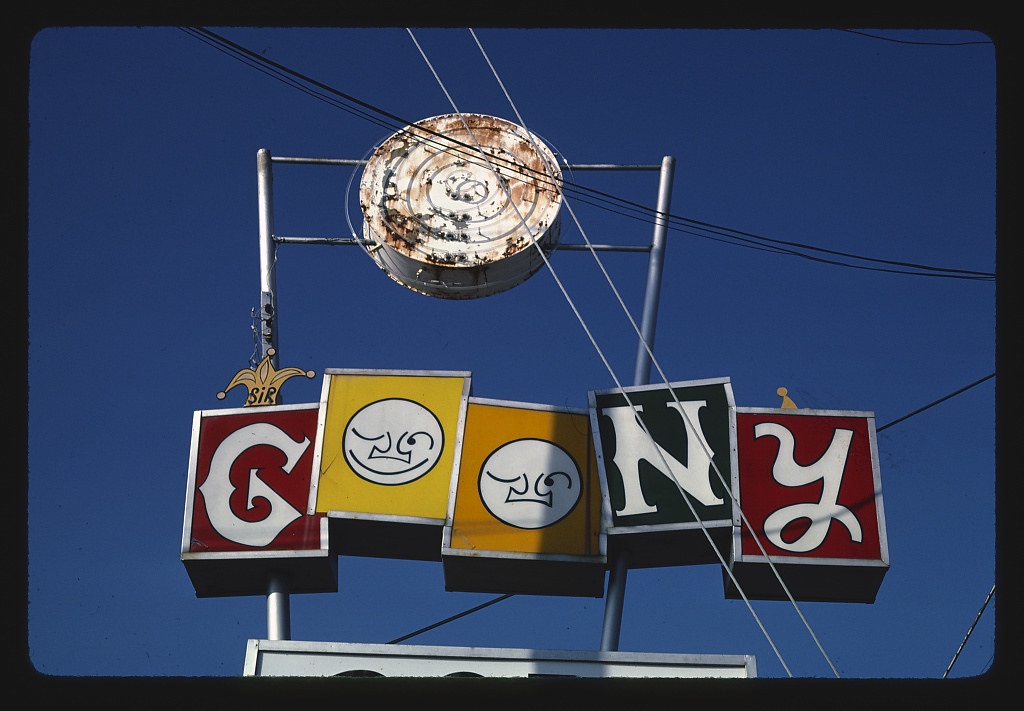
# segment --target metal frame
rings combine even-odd
[[[354,166],[366,165],[366,160],[283,157],[273,157],[268,149],[259,149],[257,153],[257,173],[259,212],[260,298],[259,358],[269,358],[274,367],[278,368],[276,279],[274,254],[277,243],[357,245],[362,242],[352,238],[320,238],[282,237],[274,234],[273,188],[273,162],[317,165]],[[648,385],[664,261],[675,161],[672,156],[664,156],[660,165],[579,164],[566,166],[573,170],[660,170],[656,220],[650,247],[603,245],[560,245],[558,249],[614,251],[649,251],[646,285],[633,385]],[[626,579],[629,562],[624,554],[609,560],[609,573],[601,642],[601,651],[615,651],[618,647]],[[290,640],[290,618],[288,592],[282,581],[275,578],[269,583],[267,597],[268,639],[273,640]]]

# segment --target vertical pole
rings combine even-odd
[[[258,335],[260,362],[272,352],[271,361],[274,367],[278,368],[277,341],[276,285],[275,247],[273,241],[274,228],[272,159],[268,149],[259,149],[257,153],[260,278],[260,331]],[[279,577],[273,576],[268,583],[267,602],[267,618],[268,640],[290,640],[290,608],[287,588]]]
[[[645,298],[642,314],[641,328],[642,340],[638,346],[634,379],[634,385],[647,385],[650,380],[651,357],[648,348],[653,351],[655,332],[664,262],[664,256],[667,233],[667,223],[670,207],[674,168],[674,157],[664,156],[661,167],[657,214],[655,224],[649,261]]]
[[[260,308],[259,358],[261,362],[268,354],[269,349],[273,348],[275,352],[270,360],[276,369],[278,365],[277,344],[276,282],[275,261],[276,257],[273,236],[274,231],[272,162],[270,152],[266,149],[260,149],[257,154],[260,256],[260,285],[261,291]]]
[[[267,598],[267,624],[269,640],[290,640],[290,609],[287,588],[279,577],[274,576],[269,580]]]
[[[671,195],[675,160],[670,156],[664,156],[661,167],[658,204],[649,262],[641,325],[641,340],[638,347],[634,377],[634,385],[643,385],[649,382],[651,359],[648,349],[653,349],[667,232],[667,219],[670,212]],[[629,555],[624,551],[619,551],[613,557],[609,574],[601,642],[601,651],[616,651],[618,647]]]

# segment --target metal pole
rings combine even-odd
[[[290,640],[290,613],[289,598],[286,587],[280,578],[274,576],[269,580],[267,598],[267,627],[269,640]]]
[[[667,220],[670,208],[674,168],[674,158],[667,156],[662,161],[658,202],[658,213],[655,224],[649,261],[647,284],[641,322],[642,341],[638,345],[634,378],[634,385],[644,385],[649,383],[651,360],[649,350],[653,350],[662,275],[667,232]]]
[[[649,261],[647,280],[641,325],[641,340],[638,347],[634,377],[634,385],[643,385],[649,382],[651,358],[647,348],[653,349],[656,322],[667,232],[667,218],[670,213],[671,194],[674,170],[674,157],[664,156],[661,166],[658,206]],[[628,556],[623,550],[614,555],[609,573],[601,645],[601,651],[618,651],[619,637],[628,565]]]
[[[260,256],[260,331],[258,337],[260,362],[269,355],[274,368],[278,368],[277,339],[276,285],[275,247],[273,241],[274,229],[272,159],[268,149],[259,149],[257,153],[257,170]],[[268,583],[267,614],[268,640],[290,640],[290,614],[288,592],[280,577],[273,576]]]
[[[274,232],[272,159],[268,149],[260,149],[257,154],[257,167],[259,214],[260,262],[260,310],[259,357],[261,361],[268,355],[269,349],[273,348],[275,352],[271,357],[271,363],[278,368],[276,290]]]
[[[628,564],[628,556],[624,551],[620,551],[612,557],[607,587],[601,645],[601,651],[617,651],[618,649]]]

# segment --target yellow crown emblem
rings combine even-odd
[[[785,387],[779,387],[777,390],[777,394],[782,398],[781,409],[798,409],[795,403],[788,395],[788,389]]]
[[[292,377],[299,376],[304,376],[311,379],[315,377],[315,372],[311,370],[305,371],[296,367],[289,367],[277,370],[271,362],[271,357],[277,352],[271,347],[264,358],[255,369],[243,369],[237,372],[231,380],[225,390],[217,393],[217,398],[223,400],[226,396],[226,392],[239,385],[245,385],[248,389],[248,395],[244,407],[276,405],[281,384]]]

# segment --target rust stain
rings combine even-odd
[[[532,254],[516,262],[514,258],[535,240],[548,250],[558,242],[561,173],[549,149],[524,129],[499,118],[478,114],[451,114],[421,121],[400,131],[379,146],[367,164],[360,186],[360,205],[365,217],[364,236],[374,244],[371,254],[389,273],[403,264],[390,259],[386,266],[378,251],[382,246],[418,263],[430,265],[430,270],[414,269],[410,281],[424,280],[443,288],[453,283],[488,285],[487,266],[506,260],[500,279],[508,287],[526,279],[540,266]],[[400,274],[391,273],[391,277],[419,291]],[[452,269],[466,273],[461,278]],[[516,279],[515,270],[524,272]]]

